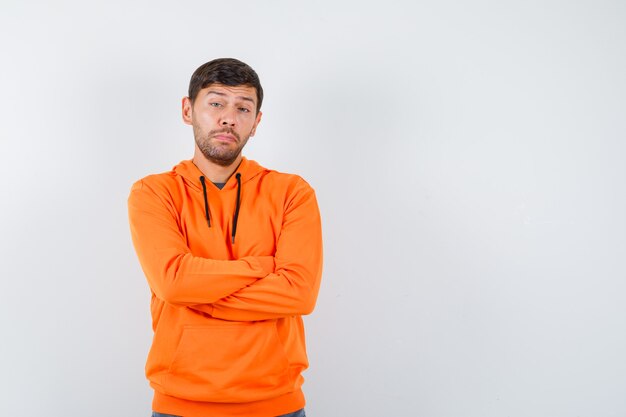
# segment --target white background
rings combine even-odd
[[[0,7],[1,268],[0,295],[0,414],[8,416],[149,416],[151,393],[142,371],[150,342],[149,291],[131,246],[125,203],[132,182],[148,174],[165,171],[193,154],[192,131],[180,119],[180,102],[194,68],[213,58],[232,55],[256,68],[266,92],[263,121],[243,154],[271,168],[301,174],[316,188],[323,216],[326,254],[324,280],[316,311],[306,319],[311,368],[306,374],[307,412],[312,417],[366,416],[481,417],[597,417],[626,415],[626,165],[626,3],[619,1],[335,1],[35,2],[2,0]]]

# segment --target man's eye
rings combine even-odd
[[[249,109],[245,108],[241,107],[243,108],[239,108],[240,111],[245,113],[249,113],[250,111]]]
[[[219,103],[213,102],[209,104],[211,105],[209,106],[215,107],[219,107],[222,105]]]

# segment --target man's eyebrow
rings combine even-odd
[[[227,94],[214,90],[208,90],[206,94],[207,95],[214,94],[220,96],[226,96]],[[253,98],[248,96],[238,96],[235,98],[239,99],[249,101],[254,104],[255,102]]]

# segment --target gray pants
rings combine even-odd
[[[306,415],[304,409],[291,413],[287,414],[285,414],[277,417],[306,417]],[[164,414],[156,412],[152,412],[152,417],[179,417],[181,416],[177,416],[168,414]]]

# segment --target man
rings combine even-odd
[[[133,185],[128,202],[132,238],[139,260],[152,292],[151,308],[154,336],[146,367],[146,374],[154,391],[153,416],[216,417],[238,416],[247,417],[304,416],[303,371],[308,367],[302,317],[313,310],[319,289],[322,266],[322,244],[320,218],[314,190],[299,176],[269,170],[242,156],[241,152],[249,138],[253,136],[260,121],[263,92],[258,76],[252,68],[236,59],[216,59],[199,67],[190,78],[189,96],[182,99],[182,120],[193,127],[195,150],[192,160],[182,161],[169,172],[148,176]]]

